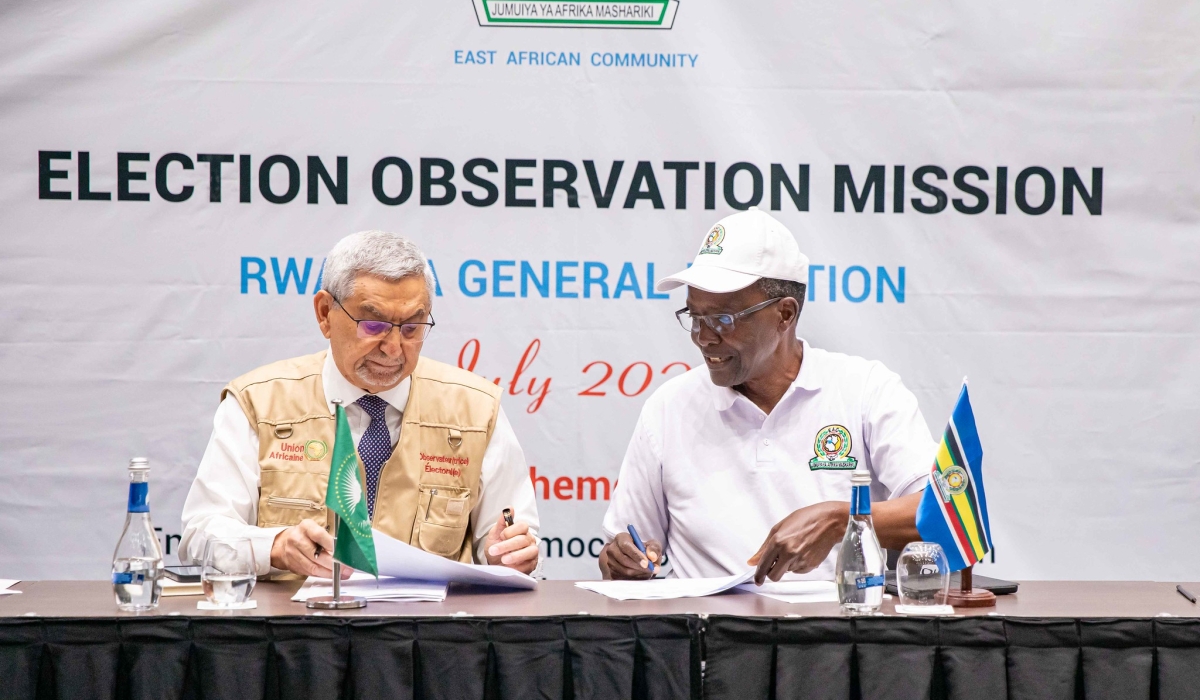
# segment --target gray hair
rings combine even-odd
[[[410,240],[398,234],[376,230],[367,230],[348,235],[339,241],[328,254],[324,265],[322,289],[341,301],[353,294],[355,280],[358,275],[369,274],[391,281],[397,281],[410,277],[423,276],[431,301],[435,295],[435,280],[432,269],[422,251]]]
[[[760,278],[757,283],[760,290],[769,298],[792,298],[796,300],[799,306],[797,318],[803,307],[806,297],[807,285],[795,281],[770,278]]]

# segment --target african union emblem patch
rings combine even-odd
[[[721,254],[723,249],[719,244],[723,241],[725,234],[724,226],[717,224],[708,234],[703,245],[698,254]]]
[[[852,446],[852,439],[848,430],[843,426],[834,424],[826,426],[817,432],[814,444],[815,458],[809,461],[810,470],[856,470],[858,459],[849,456]]]
[[[323,440],[308,440],[304,446],[304,454],[309,460],[316,461],[322,460],[328,453],[328,446]]]

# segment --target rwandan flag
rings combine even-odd
[[[336,405],[336,436],[331,461],[331,466],[326,496],[326,506],[339,516],[333,559],[360,571],[378,576],[378,570],[370,520],[362,486],[357,451],[342,405]]]
[[[966,379],[937,451],[930,477],[917,512],[916,525],[923,540],[940,544],[946,553],[952,571],[961,570],[981,560],[991,550],[990,531],[982,473],[982,451],[969,398]]]

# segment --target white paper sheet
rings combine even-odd
[[[839,600],[835,583],[831,581],[785,581],[776,582],[766,581],[762,586],[756,586],[751,582],[738,586],[738,590],[750,592],[787,603],[814,603],[835,602]]]
[[[367,573],[355,572],[351,577],[342,583],[341,589],[342,595],[363,597],[370,601],[413,602],[440,602],[446,599],[448,585],[444,582],[416,581],[381,576],[378,580]],[[312,597],[333,595],[332,579],[309,577],[303,585],[290,600],[297,601],[306,601]]]
[[[0,579],[0,595],[5,595],[20,594],[22,591],[8,590],[11,586],[21,582],[18,580]]]
[[[681,579],[677,578],[654,579],[645,581],[585,581],[575,582],[577,587],[607,596],[619,600],[658,600],[708,596],[728,590],[751,579],[754,574],[752,570],[744,573],[726,577]]]
[[[897,614],[912,616],[951,616],[955,614],[953,607],[949,605],[906,605],[896,604],[895,609]]]
[[[377,530],[373,531],[379,575],[404,579],[422,581],[455,582],[524,589],[536,589],[537,580],[525,574],[504,566],[466,564],[448,559],[426,552],[394,539]]]

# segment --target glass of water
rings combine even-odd
[[[201,580],[204,593],[207,599],[212,605],[220,607],[234,607],[245,603],[250,597],[256,582],[255,560],[251,541],[247,538],[235,538],[213,538],[206,544]]]
[[[901,605],[912,606],[926,606],[945,605],[950,585],[950,570],[948,560],[941,546],[935,543],[923,542],[912,542],[905,546],[896,565],[897,587]]]

